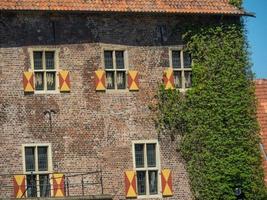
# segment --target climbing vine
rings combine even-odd
[[[236,19],[208,25],[196,26],[187,29],[184,35],[184,40],[187,45],[187,50],[192,54],[193,60],[193,87],[184,94],[179,93],[177,90],[164,90],[164,88],[160,88],[157,96],[158,101],[157,106],[157,118],[156,123],[160,134],[180,135],[182,139],[179,145],[179,148],[187,164],[187,169],[194,198],[200,200],[233,200],[237,198],[235,192],[237,188],[241,189],[242,195],[245,199],[254,200],[262,200],[267,199],[263,176],[262,163],[259,147],[259,130],[256,115],[256,103],[254,92],[253,76],[250,68],[249,56],[244,27],[242,21]],[[240,1],[231,1],[234,5],[241,6]]]
[[[239,8],[243,7],[242,6],[242,4],[243,0],[229,0],[229,3]]]

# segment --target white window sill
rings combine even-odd
[[[121,93],[125,93],[129,92],[129,89],[106,89],[106,91],[105,89],[106,93],[117,93],[115,94]]]
[[[54,172],[50,171],[36,171],[28,172],[30,171],[26,172],[25,171],[25,175],[32,175],[30,174],[37,175],[42,175],[45,174],[43,175],[47,174],[51,174]]]
[[[57,90],[53,91],[34,91],[34,94],[40,95],[51,94],[59,94],[61,93]]]
[[[154,198],[162,198],[162,195],[158,194],[159,195],[141,195],[137,196],[137,199],[141,199]]]

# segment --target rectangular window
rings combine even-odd
[[[121,90],[126,89],[126,76],[125,57],[125,51],[115,51],[105,50],[104,53],[104,65],[106,73],[106,88],[109,89],[117,89]]]
[[[56,79],[57,69],[55,59],[55,51],[33,51],[33,66],[34,74],[35,80],[34,78],[35,86],[35,90],[38,91],[55,91],[56,89]]]
[[[35,169],[35,155],[34,157],[35,152],[35,148],[33,147],[29,147],[25,148],[25,159],[26,165],[25,163],[26,169],[26,171],[34,171]]]
[[[146,171],[137,171],[137,187],[138,195],[146,195]]]
[[[37,186],[36,179],[36,175],[35,175],[31,174],[33,175],[28,175],[26,176],[27,186],[28,190],[27,188],[27,197],[37,197]]]
[[[50,195],[50,179],[48,174],[41,174],[43,175],[39,175],[39,181],[40,197],[49,197]]]
[[[156,176],[158,176],[158,172],[156,171],[150,171],[148,172],[149,174],[149,191],[150,195],[154,195],[158,193],[158,180],[157,182],[158,177]]]
[[[181,89],[186,89],[192,87],[192,59],[190,54],[189,53],[182,50],[172,50],[171,53],[171,68],[173,68],[174,74],[174,83],[176,88]]]
[[[38,147],[38,171],[48,171],[48,148],[46,147]]]
[[[156,145],[154,144],[147,144],[147,163],[148,167],[156,167]]]
[[[159,169],[159,162],[157,159],[159,158],[158,151],[158,144],[155,142],[134,142],[134,162],[135,160],[134,166],[136,171],[137,181],[137,192],[139,196],[145,196],[158,195],[159,188],[159,181],[158,177]]]
[[[24,146],[24,162],[25,166],[26,182],[28,188],[27,193],[26,192],[27,197],[49,197],[51,196],[50,177],[49,170],[53,166],[49,166],[52,164],[49,164],[49,160],[50,154],[49,156],[50,149],[49,151],[49,146],[43,145],[32,145],[28,146]]]
[[[144,144],[135,144],[135,155],[136,167],[141,168],[139,167],[144,167]]]

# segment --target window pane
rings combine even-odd
[[[44,90],[44,73],[40,72],[36,72],[35,75],[35,89],[38,90]]]
[[[47,72],[46,76],[47,86],[47,90],[55,90],[55,72]]]
[[[192,71],[185,71],[185,87],[188,88],[192,87]]]
[[[39,175],[39,178],[40,182],[39,180],[40,184],[39,182],[40,186],[40,197],[50,197],[50,186],[49,179],[49,175]]]
[[[172,60],[173,68],[181,68],[181,62],[180,55],[180,51],[172,51]]]
[[[176,88],[182,88],[182,80],[181,71],[174,71],[174,83]]]
[[[150,195],[158,194],[158,182],[157,179],[158,181],[157,173],[158,175],[157,171],[149,171],[149,191]]]
[[[117,51],[115,52],[116,58],[116,68],[119,69],[124,69],[125,65],[124,67],[124,52],[122,51]]]
[[[112,55],[112,51],[104,51],[104,56],[105,68],[108,69],[113,69],[113,62]]]
[[[27,197],[37,197],[37,188],[36,179],[36,175],[27,175]]]
[[[137,189],[138,195],[146,195],[146,172],[144,171],[137,171]]]
[[[38,170],[41,171],[48,171],[48,164],[47,147],[38,147]]]
[[[42,52],[35,52],[33,53],[34,65],[34,69],[43,69],[42,62]]]
[[[144,144],[135,144],[135,158],[136,168],[139,168],[144,167]]]
[[[107,89],[115,89],[115,85],[114,80],[115,80],[114,76],[114,72],[106,72],[106,77],[107,85]]]
[[[29,171],[35,171],[35,148],[33,147],[25,147],[25,161],[26,163],[25,164],[27,173]]]
[[[46,67],[46,69],[55,69],[54,62],[54,52],[45,52]]]
[[[117,88],[120,89],[125,89],[126,87],[126,79],[125,72],[117,72]]]
[[[156,167],[156,148],[155,150],[156,144],[147,144],[147,161],[148,167]]]
[[[191,61],[192,63],[191,59],[191,55],[189,53],[185,52],[183,53],[184,59],[183,57],[184,61],[184,67],[187,68],[191,68]]]

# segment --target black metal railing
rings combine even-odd
[[[34,173],[34,172],[26,174],[0,174],[0,198],[10,197],[14,197],[14,190],[13,177],[17,175],[25,175],[25,188],[22,190],[23,192],[19,198],[32,197],[55,197],[55,190],[60,189],[64,196],[75,196],[96,195],[100,195],[104,194],[102,170],[86,172],[71,172],[49,173]],[[55,188],[54,181],[56,179],[63,179],[64,185],[57,185]],[[54,177],[55,174],[63,174],[63,177]]]

